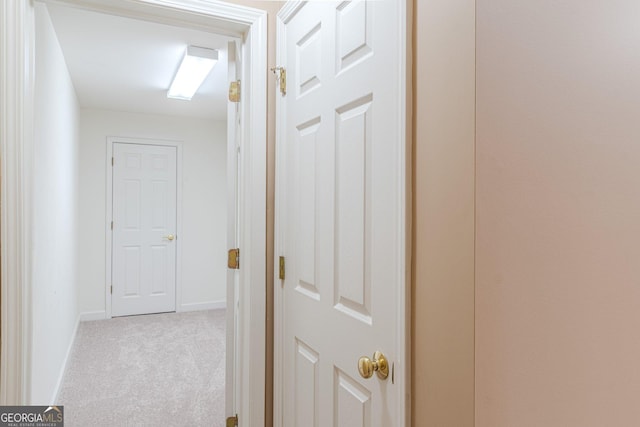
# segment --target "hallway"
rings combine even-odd
[[[81,323],[60,391],[59,404],[64,405],[67,425],[72,427],[96,425],[105,426],[215,425],[224,421],[225,359],[225,310],[209,310],[186,313],[171,313],[125,317]]]

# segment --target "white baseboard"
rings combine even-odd
[[[64,358],[58,378],[54,389],[52,398],[50,402],[54,405],[57,404],[58,396],[61,385],[68,366],[69,357],[74,346],[80,321],[81,321],[81,313],[77,317],[71,339]]]
[[[219,301],[212,301],[200,303],[194,303],[182,304],[179,308],[178,312],[185,312],[205,310],[226,309],[226,300],[221,300]]]
[[[80,314],[80,320],[81,322],[97,320],[102,320],[106,319],[106,312],[103,310],[99,311],[84,312]]]

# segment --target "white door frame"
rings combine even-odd
[[[113,169],[112,164],[114,143],[176,147],[176,168],[176,228],[175,233],[177,237],[176,242],[176,262],[175,299],[175,311],[180,313],[182,300],[182,261],[182,241],[180,237],[182,233],[182,161],[183,149],[181,141],[173,141],[109,136],[107,140],[106,151],[106,165],[107,177],[106,190],[107,196],[105,218],[106,257],[105,286],[105,317],[108,319],[112,318],[112,293],[111,295],[113,256],[112,246],[113,242],[113,231],[110,226],[113,219]]]
[[[242,108],[242,146],[240,196],[241,215],[239,221],[243,262],[240,283],[240,317],[239,370],[242,398],[237,407],[245,425],[264,425],[265,381],[266,256],[266,140],[267,16],[265,11],[213,0],[205,2],[198,0],[38,0],[134,18],[182,26],[239,37],[244,41]],[[31,357],[31,256],[32,252],[31,219],[33,160],[34,62],[35,30],[33,1],[0,1],[0,149],[2,178],[0,240],[2,248],[1,266],[2,282],[2,351],[0,369],[0,404],[30,404],[31,370],[29,364]]]
[[[389,67],[398,66],[399,75],[407,77],[398,82],[389,82],[397,87],[398,93],[403,94],[397,111],[399,123],[405,123],[406,127],[397,135],[397,143],[402,145],[403,157],[398,159],[399,169],[403,174],[400,184],[400,224],[398,232],[405,242],[403,251],[397,255],[404,269],[397,272],[398,311],[399,313],[397,337],[399,345],[398,352],[400,362],[395,368],[395,380],[399,383],[397,400],[399,404],[395,426],[411,426],[411,378],[410,374],[411,360],[411,321],[410,304],[411,274],[411,202],[412,198],[411,175],[411,113],[412,97],[411,88],[412,70],[411,66],[412,2],[408,0],[398,0],[401,8],[400,16],[402,33],[398,35],[400,40],[398,47],[401,59],[397,64],[390,62]],[[286,192],[281,191],[287,178],[286,163],[286,109],[284,98],[278,92],[276,102],[276,163],[275,218],[274,315],[274,427],[280,427],[285,424],[283,419],[284,389],[284,315],[284,289],[278,275],[278,257],[285,254],[286,237],[283,226],[288,223],[286,208]],[[286,24],[306,3],[302,0],[289,0],[277,14],[277,45],[276,62],[278,66],[287,66],[285,35],[286,35]],[[295,96],[292,90],[290,96]]]
[[[226,238],[228,249],[239,248],[238,207],[239,188],[238,163],[240,156],[238,143],[240,135],[238,117],[240,105],[234,102],[229,102],[227,106],[227,138],[226,142],[227,156],[227,193],[226,197],[227,205],[227,230]],[[237,396],[239,390],[234,386],[237,382],[237,343],[235,334],[227,333],[226,342],[225,397],[225,412],[227,416],[235,415],[236,402],[240,400]],[[237,328],[236,308],[239,302],[238,298],[239,270],[227,268],[226,277],[226,329]],[[231,83],[239,80],[242,60],[240,52],[241,40],[234,40],[227,43],[227,81]]]

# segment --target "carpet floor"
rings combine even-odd
[[[66,427],[191,426],[224,426],[225,376],[225,310],[172,313],[125,317],[81,323],[59,394],[58,404],[64,405],[65,423]]]

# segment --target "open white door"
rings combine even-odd
[[[232,99],[232,94],[230,90],[228,105],[227,122],[227,243],[230,251],[236,250],[239,246],[239,152],[241,132],[240,121],[240,102]],[[235,416],[238,412],[237,403],[239,399],[240,385],[238,384],[237,347],[239,340],[239,324],[238,320],[239,312],[239,268],[232,268],[231,264],[233,260],[230,253],[229,266],[227,276],[226,349],[226,384],[225,409],[226,417]],[[228,57],[228,78],[229,86],[240,81],[241,65],[240,43],[232,41],[228,43],[227,53]],[[237,94],[239,97],[239,86],[237,86]],[[239,258],[235,262],[239,264]]]
[[[407,237],[406,32],[406,2],[396,0],[371,1],[305,2],[288,4],[279,15],[278,64],[286,69],[286,94],[280,94],[278,114],[277,254],[285,258],[285,277],[276,288],[276,373],[275,408],[276,425],[295,427],[330,426],[353,427],[390,427],[406,425],[407,417],[407,266],[409,262],[406,252]]]

